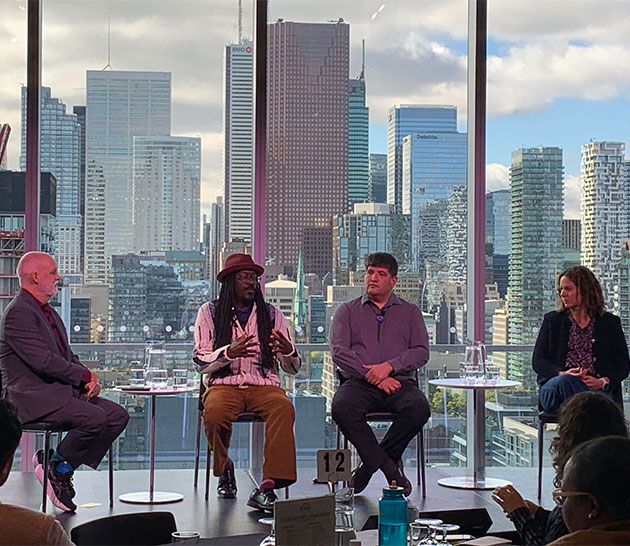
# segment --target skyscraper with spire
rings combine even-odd
[[[239,32],[237,43],[226,45],[224,60],[224,94],[223,127],[224,137],[223,160],[223,168],[225,207],[225,233],[226,241],[240,240],[248,243],[252,242],[253,219],[254,149],[253,82],[253,45],[251,41],[243,37],[242,24],[242,5],[239,0],[238,28]]]
[[[365,62],[365,48],[363,42],[363,59],[361,72],[358,78],[349,80],[348,95],[348,211],[352,211],[355,203],[361,203],[369,201],[369,109],[366,105]]]

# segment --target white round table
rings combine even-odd
[[[118,497],[121,502],[136,504],[163,504],[177,502],[183,500],[184,496],[178,493],[170,492],[154,491],[154,470],[155,448],[155,422],[156,400],[157,396],[170,396],[188,393],[196,390],[192,387],[188,387],[174,388],[170,386],[162,389],[148,388],[116,387],[114,391],[130,395],[139,396],[149,396],[151,409],[150,413],[151,417],[150,434],[150,484],[149,491],[136,492],[123,494]]]
[[[522,384],[517,381],[501,379],[495,382],[470,382],[463,379],[455,378],[451,379],[441,379],[429,380],[429,384],[442,388],[467,389],[467,452],[472,455],[469,459],[469,470],[472,466],[472,474],[465,477],[452,477],[439,479],[438,483],[442,486],[461,489],[487,490],[506,485],[511,482],[505,480],[485,477],[485,391],[491,389],[500,389],[516,387]]]

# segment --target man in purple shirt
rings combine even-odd
[[[430,416],[429,402],[417,386],[416,372],[429,360],[428,335],[419,308],[392,293],[397,280],[398,264],[394,257],[386,253],[375,253],[366,256],[365,292],[362,297],[342,304],[335,313],[331,328],[331,347],[333,361],[337,367],[341,383],[332,403],[332,417],[345,436],[356,448],[363,463],[354,470],[350,484],[358,493],[365,489],[374,473],[380,469],[390,484],[394,479],[408,497],[413,487],[403,472],[402,455],[409,442],[419,432]],[[397,415],[380,445],[366,420],[366,414],[372,412],[390,412]]]
[[[47,254],[40,252],[28,252],[18,261],[17,272],[21,289],[5,310],[0,325],[0,370],[2,374],[2,396],[17,406],[19,417],[23,423],[39,421],[66,426],[69,431],[51,455],[48,476],[48,495],[55,506],[66,511],[74,511],[76,506],[72,499],[75,495],[72,480],[74,470],[83,463],[95,469],[112,443],[124,429],[129,419],[127,411],[119,405],[99,396],[101,389],[97,373],[88,369],[71,350],[61,317],[47,304],[57,293],[60,279],[55,260]],[[35,475],[43,484],[43,449],[34,455]]]

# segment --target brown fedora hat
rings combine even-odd
[[[264,268],[254,262],[252,258],[249,254],[236,253],[227,257],[224,262],[223,268],[217,275],[217,279],[220,283],[229,274],[244,270],[251,270],[255,272],[260,276],[264,273]]]

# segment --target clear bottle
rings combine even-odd
[[[402,487],[397,487],[396,483],[394,480],[389,488],[383,488],[383,495],[379,500],[379,508],[378,527],[379,537],[378,542],[379,546],[406,546],[407,542],[408,512],[408,508],[407,501],[404,496]]]

